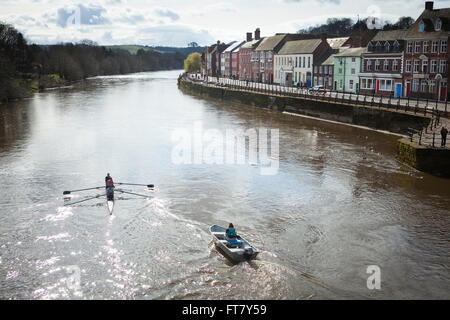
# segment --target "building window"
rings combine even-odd
[[[379,71],[380,67],[380,63],[379,60],[376,60],[375,63],[375,71]]]
[[[430,80],[429,88],[429,92],[431,93],[435,93],[436,91],[436,84],[434,80],[432,80],[431,82]]]
[[[421,83],[421,92],[425,92],[424,93],[428,91],[426,89],[427,85],[426,80],[422,80]]]
[[[351,74],[355,74],[356,72],[355,68],[352,68],[351,70]]]
[[[322,74],[323,72],[323,68],[321,65],[319,68],[319,73]]]
[[[380,90],[383,91],[392,91],[392,80],[388,79],[381,79],[380,82]]]
[[[338,74],[342,74],[342,68],[339,68],[338,70]]]
[[[329,75],[332,75],[333,73],[333,69],[330,65],[329,67]]]
[[[392,70],[394,71],[398,71],[398,60],[394,60],[392,66]]]
[[[311,57],[308,57],[308,68],[312,67],[311,66]]]
[[[446,53],[447,51],[447,40],[442,40],[441,43],[441,47],[440,52],[442,53]]]
[[[318,67],[316,66],[314,66],[314,73],[318,73]]]
[[[406,72],[410,73],[411,71],[411,60],[407,60],[406,63]]]
[[[339,81],[339,88],[342,89],[343,87],[343,81],[341,78]]]
[[[384,64],[383,69],[384,71],[388,71],[389,69],[389,62],[386,58],[386,60],[384,60]]]
[[[440,60],[439,69],[439,73],[444,74],[446,71],[446,61],[444,60]]]
[[[437,62],[436,60],[432,60],[431,62],[430,69],[430,73],[436,73],[437,69],[436,71],[437,67]]]
[[[386,41],[385,46],[385,52],[389,52],[390,50],[390,45],[388,41]]]
[[[419,31],[422,32],[424,31],[424,28],[425,26],[423,21],[420,21],[419,26]]]
[[[436,22],[435,29],[437,31],[441,30],[442,24],[441,20],[438,18]]]
[[[373,89],[373,79],[367,78],[362,78],[361,81],[361,88],[364,89]]]
[[[323,85],[323,77],[319,77],[319,85]]]
[[[303,57],[303,68],[305,68],[305,57]]]
[[[414,67],[413,71],[414,73],[418,73],[419,71],[419,67],[420,61],[418,60],[414,60]]]
[[[372,63],[371,60],[367,60],[367,71],[371,71],[371,67]]]
[[[356,61],[356,58],[354,57],[353,56],[351,61],[354,62]]]
[[[427,73],[428,62],[427,60],[423,60],[422,63],[422,73]]]
[[[314,85],[316,86],[318,83],[316,75],[314,78]]]
[[[428,46],[429,42],[427,41],[423,41],[423,53],[428,53]]]
[[[414,79],[413,81],[412,90],[413,92],[417,92],[418,90],[419,85],[419,81],[418,79]]]
[[[349,80],[349,89],[352,90],[353,88],[353,83],[354,81],[353,80]]]
[[[432,41],[432,44],[431,53],[437,53],[438,49],[438,41]]]
[[[412,42],[408,42],[407,45],[407,53],[412,53]]]
[[[331,87],[332,85],[332,80],[331,76],[328,80],[328,86]]]
[[[421,42],[417,41],[415,43],[415,53],[420,53],[420,43]]]

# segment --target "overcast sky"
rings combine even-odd
[[[62,42],[76,42],[87,38],[103,45],[126,44],[186,46],[190,42],[194,41],[201,45],[206,45],[220,40],[226,42],[244,39],[246,32],[254,31],[256,27],[260,27],[262,36],[272,35],[277,32],[295,32],[300,29],[325,22],[328,17],[348,17],[357,19],[358,15],[362,18],[372,15],[379,15],[381,19],[394,22],[401,16],[412,16],[415,20],[424,8],[424,0],[227,0],[165,0],[161,1],[145,0],[103,0],[81,1],[59,0],[0,0],[0,20],[12,24],[23,33],[28,41],[40,44],[50,44]],[[434,8],[450,7],[450,0],[434,1]]]

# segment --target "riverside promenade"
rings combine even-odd
[[[217,77],[206,77],[204,78],[197,74],[183,75],[183,77],[189,80],[203,83],[204,85],[224,88],[228,88],[252,92],[259,92],[273,95],[294,96],[324,101],[345,103],[346,102],[359,105],[386,108],[416,114],[431,115],[433,111],[438,110],[441,117],[450,117],[450,107],[447,101],[428,100],[413,98],[395,98],[393,95],[389,96],[377,94],[370,95],[364,94],[346,93],[334,91],[316,90],[312,88],[298,88],[294,86],[284,86],[273,84],[260,83]]]
[[[447,102],[405,99],[375,95],[367,95],[303,89],[294,87],[249,82],[223,78],[215,78],[202,79],[196,74],[181,74],[178,80],[178,88],[191,93],[246,104],[262,108],[340,122],[346,124],[359,125],[374,129],[388,131],[402,135],[397,145],[398,159],[406,164],[419,170],[443,177],[450,177],[450,152],[449,143],[441,148],[440,130],[442,126],[450,128],[450,122]]]

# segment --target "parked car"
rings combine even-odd
[[[324,89],[323,85],[320,85],[316,86],[309,88],[309,91],[320,91],[324,90]]]

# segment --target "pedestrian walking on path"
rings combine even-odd
[[[441,134],[441,147],[445,147],[446,143],[446,139],[448,132],[448,130],[444,127],[443,126],[440,132]]]

